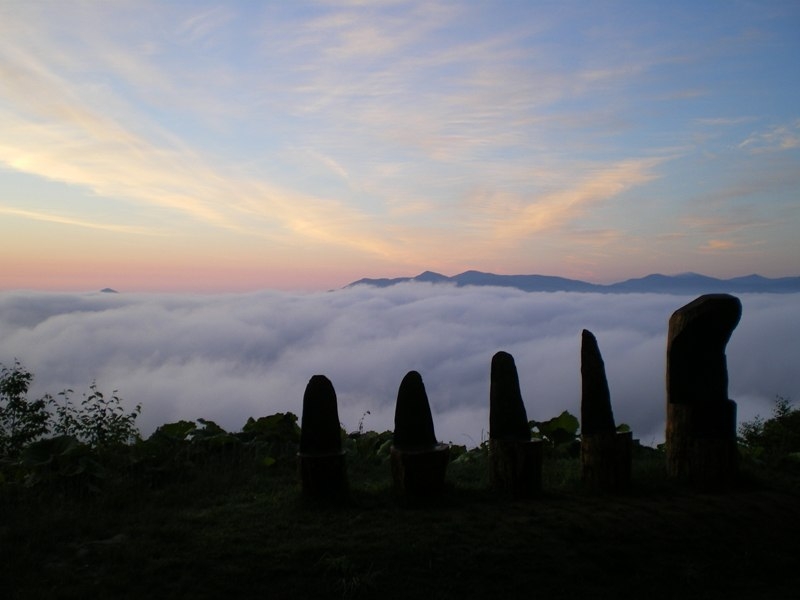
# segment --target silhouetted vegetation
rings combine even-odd
[[[800,532],[795,478],[762,487],[760,478],[724,495],[697,494],[666,479],[664,451],[635,446],[632,490],[621,496],[592,495],[581,487],[577,419],[567,412],[544,422],[530,422],[531,433],[546,444],[541,495],[521,503],[492,492],[488,479],[488,440],[473,449],[452,445],[444,493],[408,510],[393,488],[390,466],[391,431],[340,431],[351,491],[347,504],[321,507],[302,498],[297,468],[300,433],[297,416],[288,412],[248,419],[239,432],[228,432],[212,421],[202,419],[164,424],[144,440],[134,426],[140,407],[126,413],[117,394],[103,395],[92,385],[79,403],[27,397],[31,374],[18,365],[2,371],[0,394],[2,457],[0,464],[0,573],[6,598],[166,597],[381,598],[429,597],[433,598],[520,597],[531,594],[567,598],[594,596],[673,598],[791,597],[799,584],[793,552]],[[771,420],[741,425],[744,459],[782,465],[796,452],[797,412],[781,399]]]
[[[791,469],[800,472],[800,409],[793,407],[790,399],[777,395],[771,418],[765,419],[757,415],[753,420],[744,422],[739,427],[739,441],[743,452],[748,459],[757,465],[773,468]]]

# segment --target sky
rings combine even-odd
[[[529,420],[545,421],[566,410],[580,416],[580,342],[584,327],[594,333],[604,360],[615,420],[632,426],[634,437],[651,446],[664,441],[666,402],[665,382],[667,326],[671,314],[694,298],[659,294],[529,293],[509,288],[467,287],[410,282],[383,289],[360,286],[332,292],[264,291],[234,294],[121,294],[0,291],[0,364],[11,367],[16,359],[34,375],[29,400],[71,388],[73,402],[79,402],[93,380],[105,395],[116,389],[127,410],[143,405],[137,423],[145,437],[162,424],[179,420],[211,419],[229,431],[239,431],[248,419],[288,411],[301,416],[304,389],[313,374],[327,375],[336,390],[340,420],[345,430],[391,430],[399,385],[408,371],[418,370],[426,387],[438,440],[474,447],[488,436],[491,357],[500,349],[513,354]],[[800,305],[797,294],[741,294],[743,315],[727,346],[730,398],[737,402],[739,422],[771,416],[777,394],[796,402],[800,395],[796,366],[800,350]]]
[[[673,2],[405,1],[190,2],[5,0],[0,11],[0,290],[90,291],[106,287],[135,292],[322,291],[365,277],[410,276],[429,269],[451,275],[467,270],[558,275],[603,283],[654,273],[699,272],[717,277],[798,275],[800,250],[800,5],[794,0]]]

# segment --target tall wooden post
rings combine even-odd
[[[667,425],[666,429],[667,471],[670,476],[687,481],[694,486],[707,489],[724,489],[733,483],[738,471],[738,451],[736,437],[736,403],[728,398],[728,376],[725,348],[741,317],[741,303],[738,298],[725,294],[703,295],[674,312],[670,319],[667,350]]]
[[[443,490],[446,471],[449,460],[449,445],[437,443],[428,397],[420,373],[411,370],[402,380],[398,393],[396,405],[393,443],[390,450],[392,475],[395,487],[398,491],[409,496],[422,497],[434,495]]]
[[[593,490],[604,492],[617,492],[625,490],[630,486],[631,469],[632,436],[631,432],[618,433],[616,429],[604,364],[595,336],[587,330],[582,330],[581,357],[582,398],[581,405],[581,474],[584,485]]]
[[[305,390],[301,423],[300,447],[298,455],[298,464],[303,494],[308,497],[321,500],[340,501],[347,497],[348,491],[345,454],[341,445],[341,432],[336,395],[332,384],[328,378],[322,375],[315,375],[310,380]]]
[[[493,356],[491,366],[490,403],[489,458],[490,481],[495,489],[506,491],[515,497],[523,498],[533,496],[541,490],[542,465],[543,454],[541,440],[532,440],[527,415],[521,394],[516,366],[512,355],[501,350]]]

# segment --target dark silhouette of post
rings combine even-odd
[[[667,349],[667,416],[666,441],[668,474],[672,477],[684,480],[697,487],[712,489],[724,489],[734,482],[738,468],[738,453],[736,435],[736,403],[728,397],[728,376],[725,348],[741,317],[741,303],[738,298],[727,294],[709,294],[698,298],[674,312],[670,318]]]
[[[493,356],[491,364],[489,452],[490,481],[494,488],[508,492],[515,497],[530,497],[541,490],[542,455],[542,445],[540,440],[532,440],[530,428],[521,394],[517,369],[512,355],[501,350]]]
[[[337,501],[345,498],[348,492],[345,453],[342,449],[340,424],[339,420],[336,393],[330,380],[323,375],[314,375],[307,385],[304,395],[298,463],[303,494],[312,498]]]
[[[589,330],[582,330],[581,357],[582,400],[581,405],[581,474],[584,485],[596,491],[609,492],[623,491],[630,486],[631,467],[632,432],[617,432],[613,414],[604,363],[595,337]]]
[[[437,442],[428,398],[421,375],[415,371],[410,371],[402,380],[398,393],[396,405],[393,443],[390,450],[392,475],[395,486],[398,491],[407,495],[421,497],[433,495],[442,491],[449,457],[449,446]]]

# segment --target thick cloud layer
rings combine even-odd
[[[365,429],[391,430],[398,385],[407,371],[414,369],[422,374],[432,406],[438,438],[472,446],[488,435],[489,364],[493,353],[502,349],[514,354],[529,418],[544,420],[566,409],[578,415],[580,398],[580,334],[583,327],[594,331],[604,358],[617,422],[628,422],[644,444],[663,441],[665,392],[664,378],[667,325],[670,314],[693,298],[667,295],[609,295],[566,293],[528,293],[502,288],[459,288],[412,283],[385,289],[359,287],[326,293],[302,295],[268,292],[240,295],[191,296],[185,295],[67,294],[8,292],[0,294],[0,362],[9,366],[16,358],[35,374],[34,397],[72,387],[78,395],[95,379],[101,391],[116,389],[128,405],[143,404],[140,427],[146,435],[160,424],[181,419],[210,418],[229,430],[239,430],[249,416],[257,417],[280,411],[301,412],[304,387],[313,374],[327,374],[336,388],[342,425],[353,431],[363,418]],[[738,402],[740,421],[769,413],[776,394],[798,398],[797,360],[800,355],[800,304],[796,295],[742,295],[743,317],[728,346],[730,396]]]

